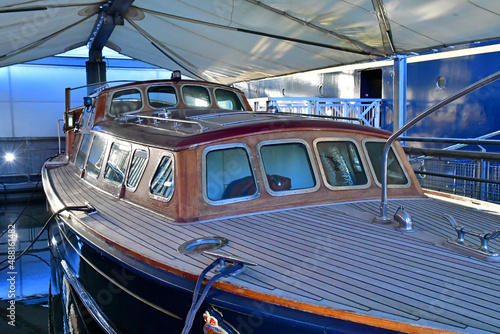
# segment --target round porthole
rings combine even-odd
[[[444,89],[446,85],[446,79],[442,76],[441,76],[437,78],[436,83],[436,87],[439,89]]]
[[[282,91],[282,95],[284,98],[285,94],[285,88],[283,88]]]
[[[209,237],[203,237],[190,240],[185,242],[178,247],[178,251],[182,254],[200,254],[206,251],[213,251],[221,248],[225,246],[229,243],[229,240],[225,238],[217,236],[213,236]]]
[[[319,96],[322,97],[324,93],[324,90],[323,85],[320,85],[318,91],[319,89]]]

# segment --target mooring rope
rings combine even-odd
[[[191,307],[187,315],[184,328],[181,334],[188,334],[192,326],[195,317],[198,310],[206,298],[210,289],[215,282],[222,277],[229,275],[243,268],[244,264],[240,262],[233,266],[213,276],[206,285],[203,291],[200,296],[198,296],[200,291],[202,282],[208,272],[214,268],[218,265],[222,265],[224,260],[222,258],[218,258],[204,269],[200,275],[197,281],[193,294],[193,298],[192,302]]]

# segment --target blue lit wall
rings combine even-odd
[[[500,70],[500,53],[487,53],[478,55],[408,64],[408,102],[407,119],[412,118],[456,92],[481,79],[495,72]],[[422,136],[445,137],[474,138],[489,133],[500,130],[500,82],[497,81],[449,104],[409,131],[409,135]],[[436,81],[440,75],[447,81],[444,89],[439,89],[436,85]]]
[[[29,63],[0,68],[0,138],[49,137],[57,137],[57,121],[62,118],[64,110],[65,88],[82,86],[86,84],[85,59],[81,58],[53,57]],[[170,71],[160,69],[134,60],[111,59],[105,60],[107,64],[107,80],[148,80],[166,78],[170,78]],[[82,105],[82,98],[86,93],[86,89],[72,92],[72,106]]]
[[[7,184],[8,188],[35,184],[39,178],[39,174],[42,165],[45,160],[59,151],[58,131],[58,120],[62,119],[65,106],[65,88],[82,86],[86,84],[85,58],[71,57],[50,57],[25,64],[21,64],[8,67],[0,68],[0,182]],[[105,59],[107,66],[107,80],[148,80],[170,78],[171,72],[131,59]],[[71,106],[82,105],[82,97],[86,95],[86,89],[72,91]],[[15,160],[10,162],[6,161],[5,156],[8,152],[15,155]],[[61,143],[64,148],[64,137]]]

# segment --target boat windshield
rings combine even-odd
[[[153,108],[162,108],[171,107],[177,105],[178,100],[176,92],[173,86],[153,86],[148,88],[147,92],[148,100],[149,105]]]
[[[239,98],[237,94],[232,91],[227,90],[223,89],[216,89],[215,92],[216,102],[219,108],[223,109],[232,110],[237,110],[241,111],[245,110],[245,109]]]
[[[133,112],[139,111],[142,107],[142,98],[141,94],[139,90],[134,88],[116,92],[114,94],[112,99],[109,113],[113,116],[116,116]]]
[[[186,85],[182,87],[182,91],[183,99],[186,105],[190,107],[208,107],[211,105],[210,96],[208,91],[205,87],[201,86],[193,85]]]

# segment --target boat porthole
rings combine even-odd
[[[446,85],[446,80],[443,76],[439,76],[436,81],[436,87],[439,89],[444,89]]]

